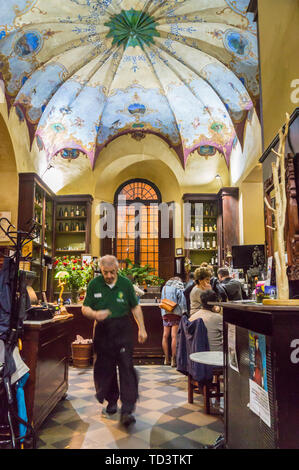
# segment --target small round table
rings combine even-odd
[[[224,363],[224,355],[222,351],[202,351],[204,352],[199,352],[193,353],[189,356],[192,361],[208,365],[223,367]]]

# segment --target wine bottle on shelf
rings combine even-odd
[[[69,209],[65,208],[64,213],[64,217],[68,217],[68,210]]]
[[[207,249],[210,249],[210,239],[207,239],[206,245]]]
[[[79,223],[77,222],[75,226],[75,231],[77,231],[78,233],[79,229]]]
[[[203,239],[202,242],[201,247],[204,251],[205,247],[205,240]]]
[[[68,232],[69,230],[69,225],[67,222],[65,225],[65,231]]]
[[[207,222],[204,227],[204,231],[207,232],[208,232],[208,227]]]
[[[211,220],[209,220],[209,232],[213,232],[213,226],[212,225]]]
[[[216,240],[215,235],[212,240],[212,247],[215,248],[216,248]]]
[[[213,204],[211,205],[210,214],[212,216],[214,216],[214,208]]]
[[[216,222],[213,227],[215,233],[217,231],[217,227]]]
[[[72,207],[71,209],[70,216],[73,217],[74,217],[74,208]]]
[[[62,232],[63,230],[63,225],[60,221],[59,226],[59,231]]]
[[[80,216],[80,211],[78,205],[75,212],[76,217],[77,216]]]
[[[200,227],[200,231],[203,232],[203,223],[201,223]]]
[[[83,222],[81,225],[81,231],[85,231],[85,225]]]
[[[211,260],[211,265],[214,265],[215,263],[214,257],[212,257]]]
[[[84,218],[86,215],[86,210],[83,206],[81,213],[81,214]]]
[[[61,206],[58,213],[59,217],[63,217],[63,210]]]
[[[216,254],[215,259],[215,263],[217,267],[218,264],[218,255]]]
[[[73,221],[70,225],[70,231],[74,231],[75,229],[75,225],[74,227]]]

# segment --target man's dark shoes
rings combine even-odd
[[[122,413],[121,416],[120,420],[121,424],[125,426],[129,426],[131,424],[136,422],[136,420],[133,414],[131,413]]]
[[[109,402],[106,408],[106,410],[105,410],[108,415],[112,415],[116,413],[117,413],[117,404],[109,404]]]

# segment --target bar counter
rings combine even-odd
[[[68,314],[54,317],[54,319],[41,321],[24,321],[24,332],[22,340],[23,345],[21,355],[24,361],[29,368],[29,378],[24,388],[27,411],[29,421],[33,423],[35,429],[38,429],[43,422],[61,399],[66,395],[68,388],[68,373],[70,346],[69,332],[73,321],[73,316]]]
[[[138,331],[137,325],[132,314],[131,319],[133,324],[134,336],[134,352],[133,356],[135,364],[161,364],[163,361],[162,338],[163,334],[163,326],[162,322],[161,311],[156,302],[145,302],[140,304],[143,312],[145,326],[148,336],[146,343],[142,344],[138,343],[137,331]],[[77,335],[79,335],[86,339],[93,337],[93,322],[85,317],[81,312],[82,304],[73,304],[66,307],[68,312],[73,315],[73,322],[68,326],[71,342],[75,340]]]
[[[224,380],[225,402],[225,438],[227,448],[237,449],[270,448],[299,448],[299,308],[294,306],[276,306],[247,302],[229,302],[217,304],[223,308],[224,340]],[[236,354],[231,355],[234,349]],[[235,361],[230,361],[233,356]],[[255,371],[261,371],[260,375]]]

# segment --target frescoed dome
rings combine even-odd
[[[242,132],[248,114],[258,102],[259,94],[256,27],[251,14],[245,13],[250,0],[63,0],[7,0],[2,7],[0,30],[0,74],[5,83],[9,105],[16,107],[18,115],[27,121],[32,141],[36,136],[38,147],[46,150],[49,159],[56,154],[73,158],[77,150],[88,155],[92,168],[102,148],[119,135],[137,132],[156,134],[166,140],[179,156],[184,167],[189,154],[196,150],[205,155],[213,155],[215,149],[223,153],[228,164],[233,146],[238,138],[242,145]]]

